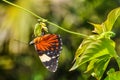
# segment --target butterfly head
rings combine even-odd
[[[36,38],[29,43],[31,45],[35,44],[40,43],[40,41],[43,39],[40,37],[38,37]]]

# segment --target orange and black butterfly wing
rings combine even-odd
[[[61,35],[51,34],[47,34],[45,35],[40,38],[39,37],[37,42],[39,42],[35,44],[35,47],[39,55],[39,57],[46,68],[51,71],[54,72],[57,70],[58,65],[58,61],[60,53],[62,49],[62,40],[60,36]]]

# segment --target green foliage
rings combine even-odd
[[[92,35],[87,38],[86,37],[80,45],[75,54],[75,58],[74,59],[75,63],[74,64],[70,70],[74,70],[83,64],[89,62],[88,66],[85,72],[91,72],[92,75],[93,73],[94,78],[95,76],[97,80],[100,80],[102,77],[106,69],[111,58],[114,57],[117,61],[120,68],[120,59],[116,53],[115,49],[115,45],[114,41],[111,40],[110,37],[115,35],[115,33],[111,32],[111,31],[113,27],[113,25],[118,17],[119,17],[120,13],[120,8],[117,8],[113,10],[109,13],[107,18],[106,21],[101,24],[89,23],[92,24],[94,27],[94,32],[98,34],[94,35]],[[109,79],[112,80],[114,79]],[[112,77],[111,75],[110,77]],[[108,78],[107,80],[109,80]]]
[[[41,33],[42,28],[38,22],[35,26],[34,31],[34,35],[36,36],[40,36],[42,32]]]
[[[75,57],[76,61],[72,68],[70,69],[72,70],[76,69],[76,68],[85,63],[89,61],[90,62],[87,68],[86,72],[91,71],[89,70],[93,70],[92,74],[93,73],[95,73],[95,78],[96,76],[99,80],[101,78],[103,74],[106,69],[111,57],[116,54],[114,50],[114,44],[112,40],[105,38],[101,38],[103,39],[98,39],[96,40],[90,39],[83,41],[84,46],[78,48],[78,50],[76,52],[77,55]]]
[[[45,23],[41,22],[39,24],[38,22],[35,26],[34,31],[34,35],[37,36],[41,36],[42,32],[43,29],[45,32],[48,32],[48,30]]]
[[[102,25],[103,27],[104,25],[103,30],[105,30],[105,33],[107,31],[111,31],[112,28],[115,22],[120,15],[120,7],[118,8],[117,8],[113,10],[108,14],[107,19]]]
[[[103,80],[120,80],[120,71],[115,71],[117,72],[112,72],[108,73],[108,76]]]
[[[117,19],[120,15],[120,7],[118,8],[117,8],[111,11],[108,15],[106,21],[101,24],[90,23],[96,28],[94,28],[94,32],[98,33],[99,34],[100,34],[104,32],[111,31],[114,24]]]

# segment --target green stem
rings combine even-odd
[[[46,22],[48,23],[56,27],[57,27],[62,30],[69,33],[73,34],[78,35],[85,38],[85,37],[89,37],[87,35],[81,34],[76,32],[70,31],[61,27],[56,24],[53,23],[49,21]]]
[[[27,12],[40,19],[43,20],[43,18],[30,11],[20,6],[10,2],[6,0],[2,0],[5,2],[13,6],[23,10]]]
[[[46,19],[43,18],[28,10],[20,6],[10,2],[6,0],[2,0],[5,2],[11,5],[23,10],[29,13],[37,18],[38,18],[42,21],[45,21],[50,24],[56,27],[57,27],[62,30],[69,33],[73,34],[78,35],[84,38],[89,36],[83,34],[71,31],[68,30],[63,28],[60,26],[58,26],[58,25],[46,20]]]

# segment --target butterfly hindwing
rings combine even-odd
[[[44,66],[49,70],[49,71],[54,72],[57,70],[58,64],[58,58],[59,56],[54,57],[54,58],[49,56],[44,53],[41,55],[39,55],[39,57]],[[38,51],[38,53],[39,53],[39,52]],[[41,53],[40,52],[40,54],[41,54]]]
[[[51,34],[47,34],[41,37],[38,37],[35,41],[34,39],[34,43],[36,41],[35,47],[39,55],[39,57],[41,61],[47,69],[53,72],[55,72],[57,70],[58,62],[59,55],[62,49],[62,40],[60,36],[61,35]]]

